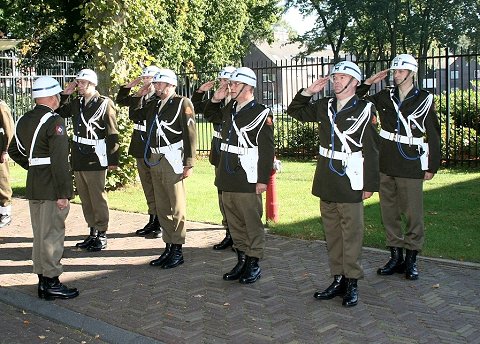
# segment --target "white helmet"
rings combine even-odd
[[[159,67],[152,65],[151,66],[145,67],[142,72],[141,77],[152,77],[157,73],[161,71]]]
[[[338,63],[332,68],[332,69],[330,73],[330,79],[333,83],[333,75],[339,73],[350,75],[358,81],[358,83],[361,83],[362,76],[360,69],[357,64],[354,63],[350,61],[342,61]]]
[[[86,80],[90,82],[96,86],[98,85],[98,80],[97,75],[93,70],[89,69],[83,69],[77,74],[76,79],[77,80]]]
[[[37,98],[52,96],[62,92],[62,89],[59,84],[57,80],[51,77],[47,76],[41,76],[33,82],[32,92],[32,96],[34,99]]]
[[[230,76],[230,81],[235,81],[244,83],[251,86],[256,87],[256,76],[255,72],[251,69],[247,67],[240,67],[233,72],[231,78]]]
[[[168,69],[162,69],[157,73],[155,74],[152,82],[154,83],[159,82],[164,82],[170,84],[174,86],[177,86],[177,77],[175,73],[172,70]]]
[[[218,79],[231,79],[229,78],[233,75],[232,74],[236,69],[235,67],[231,66],[225,66],[218,74]]]
[[[418,69],[418,64],[416,60],[412,55],[408,54],[400,54],[395,57],[392,61],[390,69],[392,70],[399,69],[403,69],[412,71],[416,73]]]

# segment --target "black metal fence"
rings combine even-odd
[[[456,164],[478,165],[480,161],[480,145],[478,132],[480,128],[480,66],[478,53],[453,52],[446,50],[433,51],[427,58],[419,59],[419,69],[417,80],[420,87],[428,90],[435,95],[435,104],[441,124],[442,132],[442,157],[445,165]],[[290,156],[300,158],[313,158],[317,151],[316,124],[302,124],[290,118],[285,110],[299,89],[306,87],[318,78],[328,75],[334,63],[330,58],[305,58],[279,61],[262,61],[248,66],[257,73],[256,99],[267,106],[271,107],[276,119],[275,124],[275,135],[277,154],[281,156]],[[57,63],[50,63],[48,67],[19,68],[14,56],[2,56],[0,60],[0,95],[11,107],[15,116],[20,116],[32,106],[30,94],[32,81],[37,75],[50,75],[56,77],[62,85],[74,75],[73,63],[67,59],[57,59]],[[216,71],[205,71],[192,74],[180,73],[177,92],[188,97],[203,83],[216,77]],[[200,152],[208,152],[210,148],[211,126],[204,121],[201,109],[196,109],[198,125],[198,148]],[[390,57],[384,60],[366,61],[357,61],[366,78],[374,73],[389,67]],[[390,77],[385,82],[371,87],[372,94],[393,84]],[[317,97],[330,96],[332,92],[329,84]]]

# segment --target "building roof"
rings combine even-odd
[[[22,40],[12,39],[0,39],[0,51],[9,50],[15,48],[15,46],[21,42],[22,42]]]

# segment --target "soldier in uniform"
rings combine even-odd
[[[63,273],[63,268],[60,262],[64,251],[65,221],[70,209],[69,199],[73,196],[72,176],[68,159],[69,153],[69,145],[63,118],[54,112],[59,106],[61,88],[56,80],[50,77],[40,77],[34,82],[32,95],[36,103],[36,107],[21,117],[17,124],[14,142],[10,145],[9,152],[14,161],[24,168],[28,170],[26,186],[26,196],[29,201],[30,214],[33,233],[33,248],[32,252],[33,270],[39,277],[38,290],[38,297],[50,300],[57,298],[68,299],[76,297],[80,294],[76,288],[68,288],[59,281],[59,276]]]
[[[377,270],[378,275],[391,275],[395,273],[405,273],[406,279],[413,280],[419,279],[416,260],[417,254],[422,250],[424,239],[423,182],[432,179],[440,166],[440,127],[433,103],[433,95],[416,87],[414,81],[418,66],[414,57],[408,54],[400,54],[394,58],[391,65],[395,86],[391,89],[386,89],[366,98],[376,105],[379,115],[381,128],[380,135],[380,201],[382,220],[386,233],[386,242],[391,254],[386,264]],[[388,70],[384,70],[367,79],[358,90],[358,94],[365,95],[372,84],[380,82],[386,77]],[[406,223],[405,234],[403,228],[402,214]],[[404,248],[406,250],[404,259],[403,252]]]
[[[128,153],[136,159],[137,170],[139,175],[142,187],[147,203],[149,217],[149,221],[142,229],[138,229],[134,234],[148,238],[157,238],[161,236],[161,229],[156,212],[155,199],[151,174],[150,169],[145,163],[143,158],[144,154],[146,137],[146,125],[144,120],[142,121],[135,121]],[[115,101],[121,106],[128,106],[130,116],[137,107],[144,108],[147,102],[155,98],[155,90],[152,83],[153,76],[160,71],[159,67],[151,66],[144,68],[141,75],[137,78],[120,88]],[[142,87],[136,92],[137,98],[130,94],[132,88],[140,84],[143,83]],[[147,92],[143,97],[137,97],[143,91]]]
[[[213,123],[213,135],[211,143],[211,148],[209,156],[209,160],[212,165],[215,166],[215,174],[217,174],[220,157],[221,133],[222,127],[222,123],[221,121],[217,123]],[[220,243],[214,245],[213,250],[223,250],[233,245],[233,241],[228,226],[222,199],[222,191],[217,188],[218,196],[219,208],[222,215],[222,223],[227,233]],[[202,113],[208,99],[204,99],[205,92],[208,92],[214,85],[216,81],[212,80],[201,85],[197,91],[193,94],[191,99],[195,109],[199,109]],[[231,66],[225,66],[218,74],[219,87],[228,86],[231,75],[236,68]],[[222,107],[227,105],[230,100],[230,96],[228,94],[222,102]]]
[[[222,199],[229,227],[233,241],[233,246],[237,251],[238,262],[231,270],[223,275],[223,280],[238,280],[243,284],[255,283],[261,276],[261,270],[258,264],[259,260],[264,257],[265,241],[265,234],[262,219],[263,212],[262,199],[262,193],[266,190],[274,159],[274,141],[273,116],[270,110],[263,105],[256,102],[254,98],[254,89],[256,85],[256,76],[252,69],[241,67],[234,71],[230,79],[230,89],[225,85],[216,90],[213,96],[207,103],[204,113],[206,119],[214,123],[223,123],[221,132],[220,159],[215,180],[215,184],[222,193]],[[222,101],[228,96],[232,97],[227,105],[222,107]]]
[[[150,262],[150,266],[158,266],[164,269],[174,268],[184,263],[182,246],[185,242],[186,232],[186,194],[184,180],[192,174],[195,160],[196,142],[195,115],[193,105],[189,99],[176,94],[177,78],[176,74],[170,69],[163,69],[154,76],[153,82],[157,98],[146,103],[145,107],[136,109],[130,118],[136,121],[146,121],[146,139],[144,156],[145,162],[150,168],[155,197],[156,211],[160,224],[163,229],[162,238],[166,244],[166,248],[159,258]],[[137,98],[146,95],[146,88]]]
[[[299,91],[287,109],[287,113],[295,119],[305,122],[319,122],[319,155],[312,190],[312,194],[320,198],[320,210],[325,233],[331,273],[335,278],[326,290],[314,293],[314,298],[322,300],[331,299],[338,295],[343,297],[343,306],[348,307],[355,306],[358,302],[358,290],[357,281],[364,277],[361,258],[364,228],[363,201],[371,196],[379,188],[378,159],[378,136],[372,121],[374,110],[371,103],[360,99],[355,95],[355,91],[361,80],[361,71],[354,62],[344,61],[335,65],[329,77],[320,78],[305,89]],[[323,90],[330,77],[336,97],[326,97],[314,102],[309,102],[312,96]]]
[[[3,100],[0,100],[0,175],[0,229],[10,224],[12,219],[11,216],[11,204],[12,190],[10,184],[10,177],[8,161],[8,148],[13,136],[13,130],[14,126],[9,107],[7,105]]]
[[[92,251],[99,251],[107,247],[107,233],[109,221],[109,212],[107,196],[105,188],[107,170],[117,169],[119,158],[119,146],[115,107],[111,99],[101,95],[95,90],[98,82],[96,73],[90,69],[82,69],[76,77],[76,82],[70,83],[65,89],[62,94],[61,106],[57,112],[64,118],[72,118],[73,133],[72,154],[71,160],[74,173],[76,187],[81,201],[83,213],[91,233],[81,242],[76,244],[76,247]],[[76,88],[78,92],[78,97],[71,97]]]

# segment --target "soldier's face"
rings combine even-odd
[[[347,74],[341,73],[334,73],[332,79],[335,93],[337,94],[348,90],[352,87],[355,87],[357,83],[356,80],[351,80],[354,78],[353,77]]]
[[[402,69],[397,69],[393,70],[393,77],[396,85],[399,85],[405,81],[409,80],[407,79],[412,79],[413,81],[413,73],[410,72],[410,70]]]
[[[143,78],[142,76],[142,81],[145,86],[147,86],[151,84],[153,79],[153,77],[149,76],[144,76]]]
[[[77,80],[77,90],[80,95],[84,96],[90,94],[95,91],[95,86],[90,82],[86,80]]]

